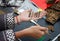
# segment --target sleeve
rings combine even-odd
[[[16,38],[13,30],[11,29],[3,31],[0,32],[0,41],[16,41]]]
[[[13,13],[7,13],[9,14],[4,14],[0,15],[0,31],[8,29],[13,29],[15,25],[15,23]]]

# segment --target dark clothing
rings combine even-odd
[[[0,28],[1,26],[0,31],[4,30],[11,29],[14,27],[15,23],[14,22],[13,13],[8,13],[10,14],[1,14],[0,17]]]
[[[11,29],[13,29],[15,24],[14,21],[13,13],[9,13],[7,14],[1,14],[0,17],[0,41],[15,41],[16,39],[14,33],[15,32]],[[8,29],[9,29],[9,30],[8,31]]]

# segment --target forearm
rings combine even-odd
[[[16,39],[17,38],[21,38],[24,34],[24,32],[18,31],[20,32],[15,32]]]
[[[29,32],[24,30],[16,32],[15,33],[16,38],[21,38],[22,37],[29,36]]]

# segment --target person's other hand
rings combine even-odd
[[[37,12],[37,13],[32,12],[32,10],[26,10],[24,11],[19,15],[18,16],[20,20],[20,21],[24,21],[35,20],[40,19],[48,13],[45,11],[43,11],[40,13]]]
[[[29,28],[25,29],[25,30],[29,36],[31,36],[35,38],[40,38],[47,33],[48,33],[48,29],[46,27],[38,26],[32,26]]]
[[[46,27],[36,26],[32,26],[28,28],[21,31],[17,33],[18,35],[17,34],[18,38],[20,34],[21,37],[27,36],[30,36],[38,39],[39,38],[48,33],[48,29]]]
[[[22,12],[21,13],[19,16],[20,20],[23,21],[29,21],[30,19],[29,15],[31,11],[32,10],[26,10]]]
[[[31,19],[35,20],[39,19],[39,18],[35,16],[34,12],[30,9],[31,10],[26,10],[22,12],[19,16],[20,20],[23,21],[30,21]]]

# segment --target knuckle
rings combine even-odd
[[[42,32],[41,35],[44,35],[46,33]]]

